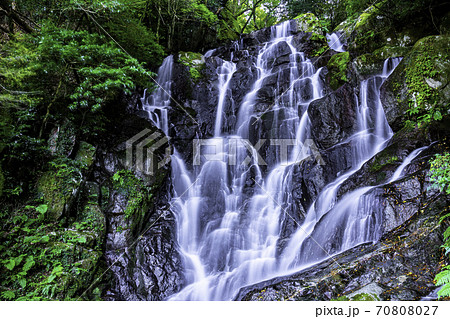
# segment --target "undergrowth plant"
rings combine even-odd
[[[450,195],[450,153],[446,153],[442,155],[437,154],[431,162],[430,175],[430,179],[435,187],[437,187],[443,192],[448,195]],[[438,297],[450,297],[450,265],[447,265],[442,268],[440,273],[437,274],[435,278],[437,286],[442,286],[438,293]],[[443,234],[444,240],[442,247],[445,251],[446,257],[450,252],[450,227],[448,227]],[[450,212],[441,217],[440,222],[442,223],[450,218]]]

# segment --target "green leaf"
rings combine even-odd
[[[86,243],[87,242],[86,237],[82,236],[83,237],[80,237],[77,239],[78,243]]]
[[[40,206],[36,207],[36,211],[43,215],[44,214],[47,212],[48,208],[48,206],[44,204],[41,204],[43,205],[38,205]]]
[[[47,235],[43,236],[40,240],[41,243],[48,243],[49,241],[49,237],[50,236]]]
[[[439,298],[445,297],[449,297],[450,295],[450,284],[447,284],[445,285],[439,290],[437,294],[438,294]]]
[[[5,267],[9,270],[12,271],[14,269],[15,265],[15,261],[12,259],[7,260],[9,261],[4,262]]]
[[[23,288],[25,288],[27,284],[27,282],[25,278],[23,278],[18,281],[20,286]]]
[[[55,269],[52,270],[52,274],[55,274],[56,276],[60,276],[63,270],[63,267],[60,265],[57,266],[53,268]]]
[[[15,267],[16,266],[17,266],[22,262],[23,258],[25,255],[21,255],[19,256],[14,258]]]
[[[444,236],[444,240],[448,240],[446,239],[450,238],[450,227],[448,227],[445,231],[443,235]]]
[[[2,291],[2,296],[4,299],[11,300],[15,298],[15,293],[12,291],[4,291],[3,293]]]
[[[450,270],[444,270],[437,274],[435,278],[437,287],[438,286],[448,284],[450,283]]]
[[[442,115],[441,112],[437,111],[436,111],[433,116],[434,120],[439,121],[442,119]]]
[[[34,257],[32,256],[28,256],[24,265],[22,269],[24,270],[22,271],[28,272],[35,264]]]
[[[57,276],[54,274],[50,275],[47,279],[47,283],[51,283]]]

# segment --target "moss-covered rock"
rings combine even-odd
[[[201,72],[205,65],[205,60],[203,55],[199,53],[191,52],[180,52],[179,55],[179,62],[189,67],[190,76],[192,80],[196,81],[200,79],[201,77]]]
[[[332,56],[327,65],[329,71],[330,79],[330,87],[335,90],[348,81],[347,75],[347,71],[350,60],[349,52],[342,52]]]
[[[297,16],[294,20],[296,23],[296,30],[299,32],[303,32],[312,33],[312,34],[309,40],[311,41],[311,49],[308,55],[315,56],[319,56],[326,52],[329,49],[326,37],[325,36],[325,31],[321,25],[319,20],[314,14],[310,13],[305,13]]]
[[[382,69],[383,65],[383,60],[372,54],[363,54],[354,59],[352,63],[353,66],[356,71],[359,75],[365,76],[370,75],[379,74]]]
[[[386,45],[374,51],[373,54],[376,58],[381,59],[393,58],[398,57],[403,57],[409,52],[411,48],[409,47],[407,47]]]
[[[420,23],[394,23],[386,13],[390,11],[390,5],[389,1],[382,1],[375,5],[371,6],[362,12],[358,18],[351,17],[336,27],[335,31],[343,32],[348,44],[348,49],[355,52],[359,55],[372,52],[385,46],[396,47],[411,47],[418,40],[428,34],[429,30],[425,30]]]
[[[53,171],[47,171],[39,179],[37,185],[37,191],[43,198],[48,207],[47,213],[47,217],[52,220],[57,220],[61,218],[64,213],[68,211],[75,198],[81,183],[81,177],[76,178],[76,177],[68,179],[64,178]]]
[[[59,184],[53,172],[45,172],[41,177],[38,182],[37,187],[38,192],[43,196],[45,202],[48,206],[47,215],[52,219],[56,220],[60,218],[63,214],[67,203],[71,195],[63,195],[59,188]]]
[[[400,64],[381,88],[381,98],[385,111],[387,119],[394,131],[401,129],[407,120],[417,121],[427,123],[433,120],[439,120],[446,115],[448,115],[450,110],[448,102],[450,98],[450,60],[449,62],[450,52],[449,46],[450,40],[450,36],[430,36],[419,40],[404,58]]]
[[[94,163],[95,159],[96,148],[92,145],[86,142],[81,142],[77,153],[75,159],[81,166],[81,167],[85,169],[89,169],[92,165]]]
[[[349,299],[352,301],[380,301],[380,299],[377,295],[368,293],[362,293],[354,295],[352,298]]]
[[[84,185],[82,194],[83,202],[84,207],[82,211],[78,212],[77,217],[77,222],[81,224],[84,228],[94,232],[96,235],[97,244],[100,248],[103,244],[103,239],[105,235],[106,227],[106,219],[104,213],[101,208],[99,203],[100,197],[100,188],[96,183],[88,182]]]

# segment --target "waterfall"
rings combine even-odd
[[[373,204],[373,196],[364,197],[373,187],[363,187],[349,193],[338,199],[337,195],[340,187],[370,159],[384,148],[387,142],[393,135],[385,117],[379,94],[381,85],[399,63],[400,59],[389,59],[385,61],[382,74],[368,79],[361,82],[358,102],[357,117],[358,131],[348,139],[352,144],[352,168],[338,177],[335,181],[325,187],[310,208],[303,224],[292,237],[283,253],[281,263],[281,269],[286,272],[328,258],[335,254],[365,242],[375,241],[379,239],[381,223],[380,219]],[[376,115],[374,119],[369,115],[372,110]],[[399,177],[404,166],[401,170],[395,178]],[[412,153],[414,157],[419,153]],[[406,162],[405,166],[410,162]]]
[[[218,103],[217,110],[215,125],[214,136],[220,136],[222,125],[223,109],[225,101],[225,97],[227,96],[228,87],[232,77],[236,69],[235,63],[228,61],[224,61],[224,62],[220,69],[219,76],[219,99]]]
[[[170,299],[175,300],[229,300],[243,286],[265,279],[277,273],[276,249],[280,233],[279,221],[282,210],[278,203],[282,203],[289,186],[291,163],[297,162],[310,154],[298,146],[309,137],[309,122],[307,107],[311,101],[322,97],[322,84],[319,76],[321,69],[316,70],[310,60],[293,46],[288,22],[272,28],[272,40],[262,46],[256,60],[257,78],[249,93],[244,98],[240,106],[235,133],[227,136],[221,133],[224,100],[230,99],[228,86],[235,69],[234,63],[225,61],[218,70],[218,83],[219,95],[214,138],[208,141],[207,145],[222,151],[217,154],[215,160],[203,161],[197,174],[188,172],[178,156],[174,154],[173,169],[175,188],[172,205],[177,212],[178,236],[181,252],[184,257],[188,286]],[[276,90],[277,101],[271,110],[274,114],[274,127],[280,127],[278,138],[292,139],[296,142],[290,154],[277,153],[277,163],[264,179],[257,159],[256,151],[247,141],[252,118],[255,113],[254,107],[259,91],[268,77],[276,73],[269,61],[274,59],[280,47],[287,45],[289,49],[290,88],[285,92]],[[251,198],[245,199],[243,189],[248,181],[259,184]],[[247,156],[247,149],[254,155],[249,166],[242,163]],[[301,92],[305,87],[309,87],[310,96],[305,97]],[[231,149],[235,155],[234,165],[229,165]]]
[[[158,71],[158,75],[156,81],[157,86],[154,92],[150,96],[146,97],[146,90],[141,100],[144,111],[146,111],[150,120],[168,136],[168,107],[170,106],[173,64],[173,55],[169,55],[163,62]]]
[[[224,106],[233,99],[229,86],[237,67],[232,61],[223,61],[217,69],[217,87],[219,92],[213,138],[202,142],[206,156],[194,158],[194,167],[191,171],[176,150],[172,156],[172,189],[171,206],[176,218],[178,244],[183,261],[186,286],[179,292],[171,296],[169,300],[231,300],[241,287],[302,269],[361,243],[379,240],[381,223],[380,216],[373,208],[374,197],[368,192],[375,187],[363,187],[338,197],[339,188],[371,158],[383,149],[393,133],[386,120],[379,96],[380,86],[401,60],[387,59],[381,74],[361,82],[357,106],[357,132],[347,140],[352,149],[352,165],[324,188],[308,210],[304,221],[290,237],[282,251],[277,245],[281,237],[281,223],[291,204],[290,191],[294,166],[311,155],[310,151],[301,146],[311,137],[311,124],[308,113],[310,102],[323,97],[321,73],[303,53],[296,50],[290,30],[290,23],[286,22],[271,28],[271,41],[261,45],[254,65],[257,75],[253,85],[240,104],[236,125],[232,133],[223,132]],[[273,113],[271,146],[279,147],[275,153],[275,161],[265,171],[258,159],[257,149],[248,142],[250,127],[262,112],[255,110],[259,92],[269,78],[281,71],[272,64],[282,46],[289,51],[289,87],[286,91],[275,86],[275,103],[265,111]],[[170,101],[165,93],[170,92],[171,66],[174,58],[168,57],[160,68],[158,79],[164,90],[154,92],[144,107],[149,113],[149,118],[167,133],[167,114],[161,111],[166,110]],[[391,182],[401,177],[404,169],[422,150],[418,150],[408,156],[392,177]],[[282,145],[284,139],[290,140],[289,149]],[[252,187],[250,194],[243,190]],[[208,57],[215,51],[208,51]]]

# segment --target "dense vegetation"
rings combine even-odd
[[[79,260],[100,260],[103,242],[94,237],[103,230],[91,202],[91,194],[81,194],[85,200],[78,208],[82,221],[77,216],[60,214],[54,206],[57,198],[48,199],[49,189],[60,190],[60,197],[66,198],[80,182],[79,177],[87,170],[99,136],[103,134],[109,121],[108,110],[125,94],[131,94],[138,87],[152,87],[155,71],[165,55],[181,51],[203,52],[222,43],[237,39],[241,34],[264,28],[307,12],[315,13],[325,30],[331,31],[342,22],[355,23],[365,9],[373,4],[392,29],[399,30],[413,20],[423,27],[425,35],[440,34],[439,26],[445,3],[435,0],[387,0],[383,1],[361,0],[68,0],[0,0],[0,202],[2,206],[0,210],[0,295],[3,300],[99,299],[101,292],[97,287],[85,295],[90,286],[86,268]],[[437,75],[431,64],[439,57],[425,49],[414,69],[407,74],[407,84],[416,100],[409,101],[408,126],[431,126],[448,118],[449,105],[438,100],[438,90],[424,85],[424,76],[433,78]],[[436,156],[431,163],[431,179],[441,191],[450,194],[450,154],[445,152]],[[444,285],[441,296],[450,296],[450,268],[446,267],[437,277],[437,284]],[[50,139],[62,125],[70,132],[57,146]],[[373,43],[380,35],[372,31],[359,35],[358,43]],[[446,254],[450,252],[450,228],[444,233]],[[113,180],[122,184],[127,173],[123,172]],[[86,249],[88,241],[94,249]]]

